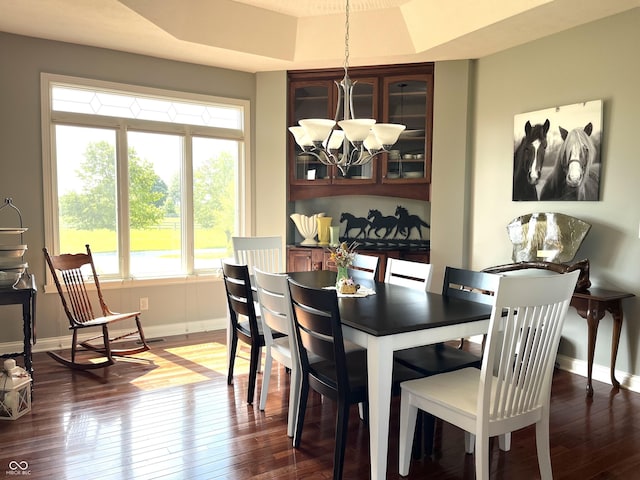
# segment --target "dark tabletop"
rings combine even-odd
[[[585,299],[589,300],[591,299],[599,301],[611,301],[620,300],[626,298],[633,297],[634,294],[627,292],[614,291],[595,287],[592,287],[584,291],[574,291],[573,298]]]
[[[342,323],[375,336],[382,336],[486,319],[490,317],[491,306],[448,297],[402,286],[377,282],[364,283],[364,285],[375,290],[376,294],[365,297],[338,297]],[[304,285],[317,288],[335,285],[335,272],[325,271],[314,271],[312,272],[292,272],[288,275],[294,280]]]

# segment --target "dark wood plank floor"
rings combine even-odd
[[[115,366],[92,372],[72,372],[42,353],[33,356],[36,373],[32,412],[14,421],[0,421],[0,477],[17,477],[9,462],[27,462],[30,479],[68,480],[229,479],[331,479],[334,430],[334,404],[311,393],[301,448],[295,451],[286,435],[286,423],[289,376],[279,365],[274,366],[266,411],[258,411],[259,383],[255,406],[245,404],[248,360],[247,350],[241,352],[234,386],[226,386],[226,352],[224,331],[163,339],[152,344],[152,350],[138,356],[138,360],[119,360]],[[612,390],[609,385],[594,382],[595,394],[591,400],[585,396],[585,378],[559,371],[555,374],[551,408],[551,450],[555,479],[627,479],[640,477],[640,394]],[[474,479],[473,456],[464,454],[463,432],[444,424],[438,434],[436,455],[412,463],[409,478]],[[533,428],[514,433],[511,451],[504,453],[492,444],[491,477],[498,479],[539,479]],[[369,479],[368,431],[353,408],[351,418],[344,479]],[[397,463],[398,398],[392,404],[388,479],[399,479]]]

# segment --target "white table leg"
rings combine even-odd
[[[380,337],[370,336],[367,348],[369,399],[370,454],[371,458],[371,480],[378,480],[386,479],[387,459],[389,430],[393,361],[392,336],[384,336]]]

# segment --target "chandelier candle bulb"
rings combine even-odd
[[[299,123],[303,129],[305,129],[306,134],[315,145],[317,142],[322,143],[328,138],[336,122],[332,120],[324,119],[307,119],[305,120],[300,120]]]
[[[303,148],[307,147],[313,147],[313,143],[310,139],[306,133],[305,129],[301,126],[292,126],[294,127],[289,127],[289,131],[294,135],[295,142]]]
[[[385,148],[391,146],[396,143],[400,135],[406,128],[404,125],[390,124],[376,124],[371,127],[371,129],[375,136],[378,140]]]
[[[329,139],[329,144],[328,146],[329,150],[336,150],[341,148],[343,144],[345,135],[343,131],[339,130],[333,130],[333,131]]]
[[[364,141],[364,145],[365,147],[369,152],[381,149],[382,148],[382,144],[378,141],[378,139],[375,134],[371,132]]]
[[[372,127],[375,123],[375,119],[352,119],[350,120],[343,120],[337,123],[342,129],[346,137],[351,143],[364,141],[368,136]]]

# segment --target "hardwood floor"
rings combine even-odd
[[[163,339],[152,343],[152,350],[136,356],[137,360],[119,360],[114,366],[92,372],[72,372],[43,353],[34,354],[35,384],[32,411],[15,421],[0,421],[0,477],[25,476],[15,465],[27,466],[30,479],[68,480],[149,479],[331,479],[335,416],[333,403],[311,393],[301,448],[294,451],[286,434],[289,376],[275,361],[266,411],[258,411],[259,376],[255,405],[246,405],[248,350],[241,350],[233,386],[226,386],[226,354],[224,331]],[[593,399],[585,397],[585,378],[557,370],[554,381],[551,405],[551,445],[554,479],[628,479],[640,474],[640,393],[612,390],[609,385],[595,382]],[[437,452],[433,457],[412,461],[409,478],[474,479],[473,456],[464,454],[463,433],[450,425],[442,425],[436,438]],[[511,452],[501,452],[492,444],[491,479],[539,479],[533,428],[514,433]],[[351,417],[344,479],[369,479],[368,431],[353,408]],[[399,401],[395,398],[392,407],[388,478],[397,480],[398,428]]]

